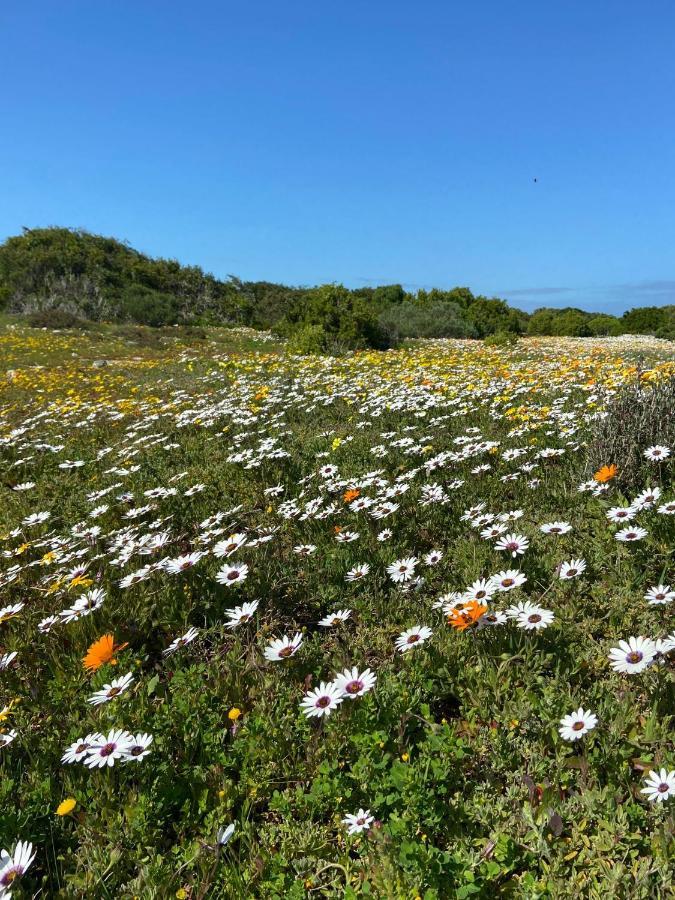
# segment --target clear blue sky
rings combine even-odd
[[[27,227],[60,223],[120,237],[146,252],[198,264],[217,274],[304,284],[339,280],[349,285],[401,282],[410,287],[468,285],[475,291],[504,296],[527,310],[542,305],[574,305],[617,312],[634,305],[675,301],[675,4],[658,0],[642,5],[630,0],[519,0],[283,2],[176,0],[25,0],[0,9],[0,129],[0,239]]]

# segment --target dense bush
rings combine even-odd
[[[521,311],[511,308],[502,300],[494,298],[478,298],[469,307],[466,314],[469,321],[474,327],[479,337],[484,337],[499,331],[519,333],[523,331],[527,320],[527,315]]]
[[[300,348],[311,348],[305,350],[299,349],[295,352],[320,352],[337,353],[358,349],[385,349],[392,344],[391,338],[380,324],[373,309],[361,298],[340,284],[327,284],[307,292],[303,299],[295,303],[277,327],[277,333],[290,339],[291,345]]]
[[[675,442],[675,375],[655,383],[638,378],[633,384],[623,387],[607,406],[606,411],[598,420],[587,449],[587,474],[591,474],[604,465],[615,464],[618,470],[617,483],[626,488],[635,488],[648,483],[654,471],[654,463],[647,460],[643,454],[644,449],[656,445],[672,447]]]
[[[388,308],[379,316],[379,322],[394,342],[400,339],[411,338],[470,338],[476,336],[476,329],[463,315],[461,310],[455,303],[441,302],[425,305],[409,302],[404,302]]]
[[[121,295],[121,311],[123,319],[129,319],[136,323],[154,326],[162,326],[178,322],[180,315],[176,298],[169,294],[143,286],[138,283],[127,287]]]
[[[27,319],[27,323],[30,327],[39,328],[44,328],[56,330],[78,328],[89,328],[88,322],[67,311],[56,308],[50,309],[39,310],[31,314]]]
[[[675,317],[675,306],[653,307],[643,307],[630,310],[623,314],[621,321],[623,333],[642,334],[654,334],[659,330],[667,326]]]
[[[153,259],[117,240],[67,228],[24,229],[23,235],[12,237],[0,246],[0,300],[8,311],[29,313],[40,309],[59,308],[88,319],[164,323],[210,320],[233,324],[243,321],[246,302],[238,286],[231,282],[222,282],[195,266],[183,266],[175,260]],[[148,312],[143,308],[146,302],[151,307]]]
[[[518,340],[518,336],[515,332],[499,331],[487,336],[484,340],[484,343],[488,346],[500,347],[514,345]]]

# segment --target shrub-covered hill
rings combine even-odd
[[[399,284],[351,289],[336,284],[300,288],[264,281],[246,282],[232,276],[223,281],[195,266],[186,266],[173,259],[153,258],[116,239],[62,227],[28,229],[0,244],[0,310],[33,316],[33,324],[65,328],[83,319],[151,325],[196,324],[244,325],[273,330],[290,339],[292,348],[299,353],[330,352],[362,348],[385,348],[407,338],[484,337],[497,333],[569,336],[594,336],[636,333],[675,338],[675,306],[636,308],[619,317],[574,309],[539,309],[530,315],[498,298],[479,297],[466,287],[408,292]]]
[[[7,312],[33,313],[39,310],[55,309],[88,319],[114,321],[129,320],[152,325],[161,325],[198,319],[237,323],[243,320],[241,292],[236,284],[220,281],[197,266],[184,266],[174,260],[150,257],[115,239],[66,228],[24,229],[23,234],[9,238],[0,248],[0,302]]]

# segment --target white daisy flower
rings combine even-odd
[[[402,653],[405,653],[412,649],[420,646],[432,636],[433,632],[428,626],[414,626],[400,634],[395,643],[396,648]]]
[[[469,601],[473,600],[484,603],[490,601],[495,591],[495,587],[492,579],[476,579],[461,596],[463,601]]]
[[[229,557],[246,544],[247,536],[245,533],[236,533],[231,535],[226,539],[220,541],[215,544],[212,549],[212,553],[218,558]]]
[[[146,733],[137,733],[139,734],[129,736],[129,742],[123,752],[123,762],[141,761],[151,752],[149,748],[153,740],[153,735]]]
[[[629,522],[633,520],[638,512],[631,506],[628,507],[613,507],[606,511],[606,516],[610,521],[614,523]]]
[[[660,462],[670,457],[671,451],[669,447],[662,445],[653,445],[642,452],[644,457],[651,461]]]
[[[436,565],[442,560],[443,556],[443,552],[440,550],[432,550],[424,556],[424,561],[426,564],[431,566]]]
[[[368,668],[359,674],[359,669],[355,667],[350,670],[348,668],[335,676],[334,683],[342,695],[351,699],[355,699],[362,696],[373,688],[376,682],[376,675]]]
[[[670,585],[660,584],[656,586],[650,587],[644,596],[644,599],[648,601],[649,605],[662,605],[670,603],[675,599],[675,590],[671,590]]]
[[[513,533],[509,533],[500,538],[495,545],[495,549],[511,553],[513,558],[524,554],[529,545],[529,539],[525,536]]]
[[[35,859],[32,843],[19,841],[11,851],[3,849],[0,853],[0,891],[3,897],[9,899],[12,887],[16,885],[16,881],[22,877]]]
[[[578,558],[580,559],[573,559],[568,562],[564,562],[560,565],[559,574],[559,578],[562,580],[570,580],[582,574],[586,570],[587,566],[585,560]]]
[[[216,579],[219,583],[228,587],[237,586],[247,579],[249,568],[247,564],[237,564],[229,565],[225,564],[216,575]]]
[[[659,771],[650,771],[645,780],[645,786],[640,792],[645,794],[651,802],[663,802],[671,797],[675,790],[675,771],[668,771],[662,767]]]
[[[370,564],[364,563],[349,570],[344,578],[348,582],[352,582],[360,580],[367,576],[370,571]]]
[[[591,730],[596,727],[598,719],[594,714],[580,707],[578,710],[564,717],[560,721],[559,733],[564,740],[570,741],[574,741],[578,740]]]
[[[128,673],[123,676],[118,677],[88,698],[87,702],[93,705],[100,705],[117,697],[123,693],[131,684],[134,680],[132,673]]]
[[[199,635],[199,629],[191,626],[185,634],[178,638],[174,639],[170,645],[163,651],[163,655],[169,655],[177,651],[177,650],[193,641]]]
[[[640,526],[631,527],[629,526],[618,531],[615,535],[615,540],[622,542],[635,542],[642,539],[648,535],[648,531]]]
[[[638,510],[649,509],[653,507],[661,496],[661,489],[657,487],[645,489],[636,497],[631,505]]]
[[[356,814],[347,814],[342,821],[348,828],[348,835],[358,834],[366,830],[370,829],[371,825],[375,818],[370,814],[370,810],[363,810],[361,807]]]
[[[523,585],[527,581],[527,577],[520,570],[506,570],[493,575],[490,580],[493,591],[500,592],[508,592]]]
[[[227,628],[235,628],[239,625],[249,622],[257,609],[259,604],[258,600],[248,602],[227,611],[228,621],[225,623]]]
[[[653,661],[656,655],[656,646],[650,638],[639,637],[629,637],[628,641],[620,641],[618,648],[612,648],[609,653],[610,664],[613,670],[621,673],[634,674],[644,671]]]
[[[539,530],[546,534],[553,535],[563,535],[568,533],[572,530],[572,526],[568,523],[563,521],[556,521],[548,523],[542,524]]]
[[[90,747],[84,762],[88,768],[102,768],[114,766],[115,762],[123,758],[132,744],[132,737],[128,732],[118,729],[113,729],[106,735],[97,735]]]
[[[293,637],[285,636],[280,639],[276,639],[270,642],[269,646],[265,649],[264,654],[265,658],[270,661],[281,661],[294,655],[300,647],[303,641],[301,633],[296,633]]]
[[[545,628],[554,620],[554,613],[529,601],[524,601],[509,607],[506,611],[506,615],[510,618],[515,619],[517,626],[525,630],[537,630]]]
[[[202,551],[197,551],[172,559],[167,560],[164,564],[165,570],[170,574],[178,574],[189,570],[206,554]]]
[[[320,717],[329,715],[337,706],[343,702],[343,698],[340,691],[334,683],[321,682],[318,688],[306,694],[301,704],[301,708],[304,714],[308,717]]]
[[[323,617],[318,623],[319,626],[324,627],[335,627],[348,619],[351,615],[351,610],[347,609],[338,610]]]
[[[397,560],[387,567],[387,574],[394,583],[403,583],[414,577],[415,568],[420,560],[413,556],[412,557],[404,558]]]

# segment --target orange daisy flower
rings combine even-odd
[[[478,622],[481,617],[487,612],[488,606],[475,600],[471,600],[464,605],[461,609],[453,609],[448,616],[448,622],[455,630],[462,631]]]
[[[600,483],[605,483],[615,478],[618,473],[618,467],[614,464],[602,466],[594,475],[594,480]]]
[[[349,489],[344,492],[343,497],[344,502],[348,503],[358,498],[361,493],[359,489]]]
[[[97,670],[106,663],[116,664],[115,654],[126,647],[127,643],[115,646],[114,641],[114,636],[111,634],[106,634],[93,643],[88,649],[86,656],[83,659],[83,665],[85,669],[92,672]]]

